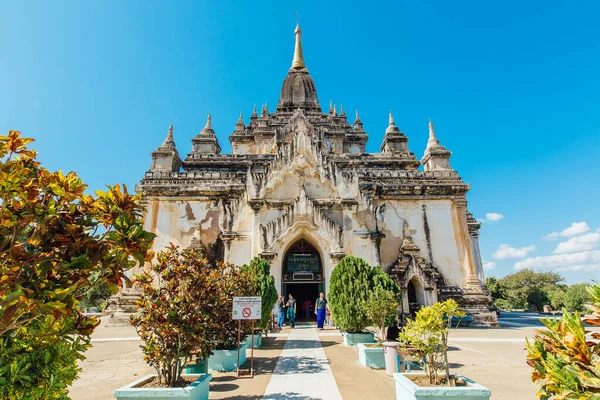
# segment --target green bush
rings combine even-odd
[[[82,353],[90,346],[89,339],[80,336],[66,339],[62,336],[65,328],[51,316],[46,316],[42,322],[38,321],[18,330],[12,335],[2,338],[0,342],[0,398],[10,400],[41,399],[66,399],[68,395],[68,387],[76,378],[81,369],[77,366],[77,361],[85,359]]]
[[[354,333],[363,332],[369,321],[365,308],[365,304],[373,292],[378,288],[391,291],[396,294],[400,294],[400,287],[385,273],[380,268],[371,266],[359,257],[345,256],[338,263],[333,270],[330,280],[329,302],[336,325],[344,331]]]
[[[370,325],[376,326],[376,340],[381,344],[386,338],[386,327],[392,325],[395,321],[398,312],[399,300],[399,296],[391,290],[385,290],[379,287],[377,287],[371,294],[365,304],[365,311]]]
[[[272,309],[278,298],[278,294],[275,285],[274,277],[270,273],[270,266],[267,261],[259,257],[255,257],[250,263],[249,265],[244,265],[240,268],[243,272],[248,273],[255,285],[254,291],[254,295],[261,296],[262,301],[261,310],[262,319],[255,325],[256,329],[263,330],[267,328],[271,315]]]

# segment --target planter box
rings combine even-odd
[[[352,333],[344,332],[343,335],[344,340],[344,344],[348,346],[354,346],[360,343],[370,344],[374,343],[374,335],[371,333]]]
[[[195,364],[190,364],[185,366],[184,369],[184,374],[204,374],[205,366],[205,362],[206,361],[202,360],[201,361]]]
[[[414,376],[425,375],[422,373],[406,373],[408,374],[395,373],[394,376],[396,391],[396,399],[409,400],[489,400],[491,393],[488,389],[458,374],[453,374],[457,377],[462,379],[467,382],[467,386],[457,387],[442,386],[434,387],[424,387],[418,386],[410,380],[407,376]]]
[[[208,361],[208,369],[212,371],[235,371],[237,368],[237,359],[238,361],[237,349],[233,350],[214,350]],[[241,344],[240,349],[240,353],[239,360],[241,366],[246,360],[246,344]]]
[[[384,348],[381,346],[372,345],[368,344],[360,343],[358,345],[359,357],[359,361],[361,365],[375,369],[385,369],[386,366],[385,361],[385,357]]]
[[[142,385],[158,375],[152,374],[139,379],[134,382],[119,389],[115,390],[114,395],[117,400],[127,399],[144,400],[156,400],[160,399],[179,400],[207,400],[209,395],[209,388],[212,375],[206,374],[196,375],[198,374],[188,375],[184,374],[181,376],[196,376],[199,378],[187,387],[173,388],[147,388],[135,387]]]
[[[255,332],[254,339],[254,348],[259,348],[262,344],[262,333],[261,333],[256,334]],[[250,335],[246,338],[245,343],[248,349],[252,347],[252,335]]]

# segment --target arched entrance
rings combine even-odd
[[[321,258],[319,252],[311,243],[304,239],[300,239],[293,244],[286,252],[283,260],[282,277],[282,293],[287,299],[290,292],[297,301],[297,314],[299,319],[305,319],[305,314],[303,307],[306,300],[309,300],[314,308],[314,303],[320,292],[324,290],[323,283],[323,267]],[[308,313],[309,320],[314,318],[314,311]]]

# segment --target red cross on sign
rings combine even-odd
[[[244,317],[246,318],[250,317],[251,313],[251,309],[249,308],[244,308],[242,311],[243,318]]]

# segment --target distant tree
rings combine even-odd
[[[558,288],[565,288],[564,279],[560,274],[552,272],[535,272],[529,269],[526,269],[509,275],[499,280],[500,285],[504,288],[504,293],[503,297],[511,308],[528,308],[529,305],[533,305],[541,310],[545,304],[548,304],[550,300],[548,293]]]
[[[561,287],[557,287],[548,291],[548,296],[550,300],[550,304],[554,310],[559,310],[565,306],[565,297],[566,291]]]
[[[588,289],[590,285],[586,283],[580,283],[578,284],[574,284],[569,287],[564,296],[564,306],[569,312],[573,312],[577,311],[581,312],[585,311],[586,307],[585,306],[589,300],[589,296]]]
[[[495,277],[487,277],[486,280],[486,286],[488,291],[490,295],[495,300],[499,299],[503,299],[505,295],[505,291],[503,286],[502,285],[500,280],[499,280]]]
[[[256,329],[265,330],[271,317],[271,311],[278,298],[278,294],[275,285],[274,278],[270,273],[270,265],[266,260],[256,256],[250,263],[249,265],[243,265],[241,268],[242,271],[248,273],[254,283],[254,295],[261,296],[262,302],[261,312],[262,317],[256,326]]]

